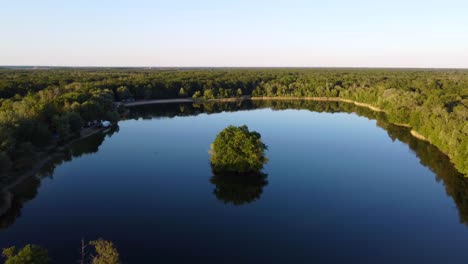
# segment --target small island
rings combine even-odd
[[[265,151],[267,147],[261,140],[261,136],[258,132],[252,131],[245,125],[238,127],[234,126],[230,126],[226,128],[219,133],[211,146],[211,164],[213,175],[210,181],[216,186],[214,193],[217,198],[227,204],[240,205],[247,204],[259,199],[263,191],[263,187],[267,185],[267,175],[262,172],[263,166],[268,160],[265,155]]]
[[[249,128],[245,125],[238,127],[231,125],[219,133],[211,146],[210,155],[211,153],[211,163],[212,169],[215,174],[259,174],[264,165],[268,160],[264,153],[267,147],[261,140],[261,135],[255,131],[249,131]]]

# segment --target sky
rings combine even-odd
[[[225,1],[221,0],[81,0],[77,1],[53,0],[0,0],[0,65],[63,66],[133,66],[156,67],[379,67],[468,68],[468,0],[462,0],[321,0],[286,0],[282,1],[242,0]]]

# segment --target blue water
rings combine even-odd
[[[397,140],[393,141],[384,129],[377,126],[375,121],[347,113],[320,113],[303,110],[274,111],[270,109],[180,117],[120,121],[118,133],[104,139],[97,152],[72,159],[58,166],[51,177],[42,179],[37,196],[24,204],[21,214],[11,226],[0,231],[0,247],[33,243],[46,247],[56,263],[72,263],[79,258],[80,239],[90,240],[102,237],[115,243],[125,263],[378,263],[468,263],[468,227],[460,221],[461,216],[453,198],[447,194],[443,180],[436,181],[437,175],[427,167],[422,165],[417,155],[407,144]],[[244,124],[260,133],[263,141],[268,147],[267,155],[269,162],[264,169],[268,184],[259,188],[261,192],[258,199],[238,205],[217,199],[213,192],[215,187],[210,181],[209,148],[217,133],[227,126]]]

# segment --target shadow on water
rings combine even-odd
[[[259,199],[260,199],[263,189],[268,183],[267,178],[267,174],[259,173],[246,175],[230,174],[223,174],[223,175],[212,173],[214,174],[209,181],[216,186],[213,192],[217,199],[227,204],[232,204],[237,206],[251,203]]]
[[[7,228],[13,224],[17,218],[21,216],[21,211],[25,203],[33,199],[37,196],[39,187],[41,182],[39,178],[34,177],[30,177],[21,183],[15,186],[11,189],[0,193],[0,229],[4,229]]]
[[[7,190],[2,190],[0,193],[0,229],[4,229],[7,228],[13,224],[17,218],[21,216],[21,211],[25,203],[34,199],[37,195],[42,179],[47,178],[52,178],[54,173],[55,168],[64,163],[70,161],[74,158],[90,154],[95,153],[99,150],[99,147],[107,136],[109,137],[118,131],[118,125],[106,133],[98,133],[73,143],[61,152],[56,154],[52,160],[44,165],[36,174],[34,177],[30,177]]]
[[[336,102],[292,101],[255,101],[246,100],[233,102],[194,104],[190,103],[176,104],[157,104],[132,107],[125,118],[130,119],[148,119],[169,118],[183,116],[195,116],[201,114],[213,114],[223,112],[230,112],[269,108],[273,110],[283,110],[287,109],[308,110],[315,112],[338,113],[353,113],[371,120],[377,120],[377,125],[385,130],[393,141],[398,140],[407,144],[412,151],[419,157],[420,163],[434,172],[437,181],[442,183],[445,187],[446,192],[454,201],[457,206],[461,223],[468,224],[468,179],[456,170],[446,155],[441,152],[434,146],[424,141],[419,140],[412,136],[409,128],[393,125],[386,120],[385,114],[373,111],[353,104]],[[117,131],[111,131],[107,134],[97,134],[72,144],[64,153],[42,168],[37,175],[6,191],[0,192],[0,228],[6,228],[14,223],[16,218],[21,216],[21,209],[26,202],[35,198],[42,179],[46,177],[52,177],[54,171],[57,166],[74,158],[97,152],[106,136],[110,136]],[[214,194],[219,200],[227,204],[243,205],[260,199],[263,189],[268,183],[266,179],[267,175],[263,174],[256,177],[222,177],[215,175],[209,180],[215,185]]]

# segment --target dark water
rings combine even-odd
[[[73,146],[63,158],[45,168],[40,175],[2,194],[0,247],[37,243],[47,248],[56,263],[77,263],[81,237],[89,240],[102,237],[116,243],[124,263],[419,263],[468,263],[468,183],[435,147],[411,137],[408,130],[385,123],[385,117],[349,104],[298,102],[244,103],[198,105],[160,105],[132,108],[127,120],[119,122],[119,130],[89,138]],[[266,180],[242,182],[213,178],[210,168],[208,150],[217,133],[230,124],[235,125],[247,124],[251,130],[258,131],[269,148],[267,155],[270,161],[265,167]]]

